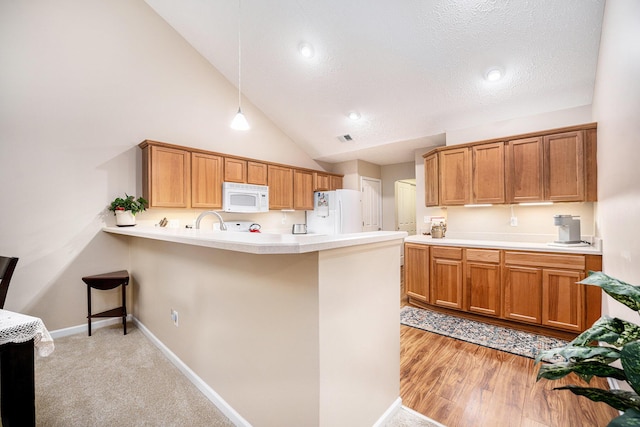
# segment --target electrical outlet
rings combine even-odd
[[[518,218],[514,216],[513,215],[510,219],[510,225],[516,227],[514,226],[518,226]]]
[[[178,327],[178,313],[176,310],[172,309],[171,310],[171,318],[175,326]]]

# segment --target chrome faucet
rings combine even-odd
[[[220,214],[215,211],[204,211],[197,217],[195,225],[195,228],[198,229],[200,228],[200,223],[203,217],[204,217],[209,214],[214,215],[218,218],[220,225],[220,230],[222,231],[226,231],[227,227],[223,220],[223,219]]]

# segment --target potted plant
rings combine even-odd
[[[139,212],[146,210],[148,203],[144,198],[140,197],[136,199],[132,196],[125,194],[125,198],[118,197],[112,201],[108,209],[114,212],[116,219],[116,225],[121,226],[135,226],[135,215]]]
[[[621,390],[610,390],[572,385],[557,388],[553,390],[569,390],[575,394],[584,396],[594,401],[603,402],[624,413],[607,424],[609,427],[634,426],[640,425],[640,326],[622,319],[603,316],[589,328],[564,347],[550,349],[537,354],[536,363],[542,360],[550,360],[554,363],[540,365],[537,379],[544,378],[551,380],[559,379],[573,372],[588,383],[593,376],[608,377],[627,382],[633,391]],[[640,312],[640,287],[631,285],[600,272],[591,272],[589,276],[579,283],[600,286],[607,294],[636,312]],[[619,360],[616,367],[611,365]]]

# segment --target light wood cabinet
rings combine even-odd
[[[330,191],[330,178],[329,174],[317,172],[314,172],[314,178],[313,191]]]
[[[282,209],[293,209],[294,202],[293,191],[293,169],[291,168],[273,165],[268,165],[269,204],[271,209],[277,210]]]
[[[294,169],[293,190],[294,199],[293,204],[293,208],[297,210],[313,210],[313,204],[314,200],[313,187],[314,179],[313,172],[310,171]]]
[[[429,207],[432,206],[437,206],[440,204],[439,191],[439,178],[438,157],[437,153],[434,153],[424,158],[425,194],[425,206]]]
[[[543,138],[544,184],[545,199],[551,201],[585,201],[585,156],[584,131],[576,131],[546,136]]]
[[[185,208],[190,207],[190,194],[191,180],[190,169],[191,155],[189,151],[161,146],[151,145],[143,143],[143,153],[142,157],[143,169],[143,196],[149,203],[149,207],[176,208]]]
[[[404,277],[406,293],[411,298],[424,302],[429,302],[429,267],[430,263],[429,254],[429,246],[425,245],[406,243],[404,251]]]
[[[571,334],[580,333],[600,317],[602,292],[600,288],[577,283],[585,277],[588,271],[599,271],[602,267],[602,257],[598,255],[569,254],[546,252],[530,252],[500,249],[452,247],[406,242],[405,247],[405,275],[406,291],[410,303],[427,306],[442,311],[454,309],[461,315],[489,318],[494,322],[529,330]]]
[[[432,304],[449,308],[459,309],[463,309],[463,273],[462,248],[440,247],[431,247],[430,295],[430,300]]]
[[[472,184],[472,195],[471,202],[475,204],[500,204],[505,202],[504,142],[497,142],[488,144],[476,145],[471,148],[472,158],[472,176],[471,180]]]
[[[191,153],[191,207],[195,208],[218,209],[222,209],[222,190],[224,161],[222,157],[200,153]]]
[[[258,162],[251,161],[247,161],[247,183],[257,185],[268,185],[268,169],[267,164]]]
[[[224,181],[229,182],[246,183],[247,169],[247,164],[246,160],[239,159],[230,157],[224,157]]]
[[[466,270],[465,281],[465,309],[470,312],[496,317],[501,316],[501,280],[500,251],[489,249],[465,249]]]
[[[541,324],[541,282],[542,272],[541,268],[513,266],[505,266],[504,291],[504,317],[508,319],[535,324]]]
[[[449,149],[439,152],[438,162],[440,174],[439,187],[440,199],[441,205],[462,205],[470,203],[470,157],[468,148],[460,148],[456,149]]]
[[[343,177],[338,175],[330,175],[330,190],[332,191],[338,189],[342,189],[343,187]]]
[[[541,137],[528,138],[510,141],[507,144],[507,157],[506,164],[508,201],[512,203],[524,203],[539,202],[544,200],[543,187],[543,146]]]

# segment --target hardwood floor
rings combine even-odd
[[[580,379],[574,376],[555,381],[540,380],[536,382],[538,367],[533,360],[401,325],[401,387],[400,394],[404,405],[449,427],[463,426],[558,427],[572,426],[591,427],[606,426],[617,414],[616,410],[603,403],[596,403],[567,391],[555,391],[551,389],[567,384],[584,384]],[[591,382],[592,387],[608,388],[606,380],[594,378]]]

